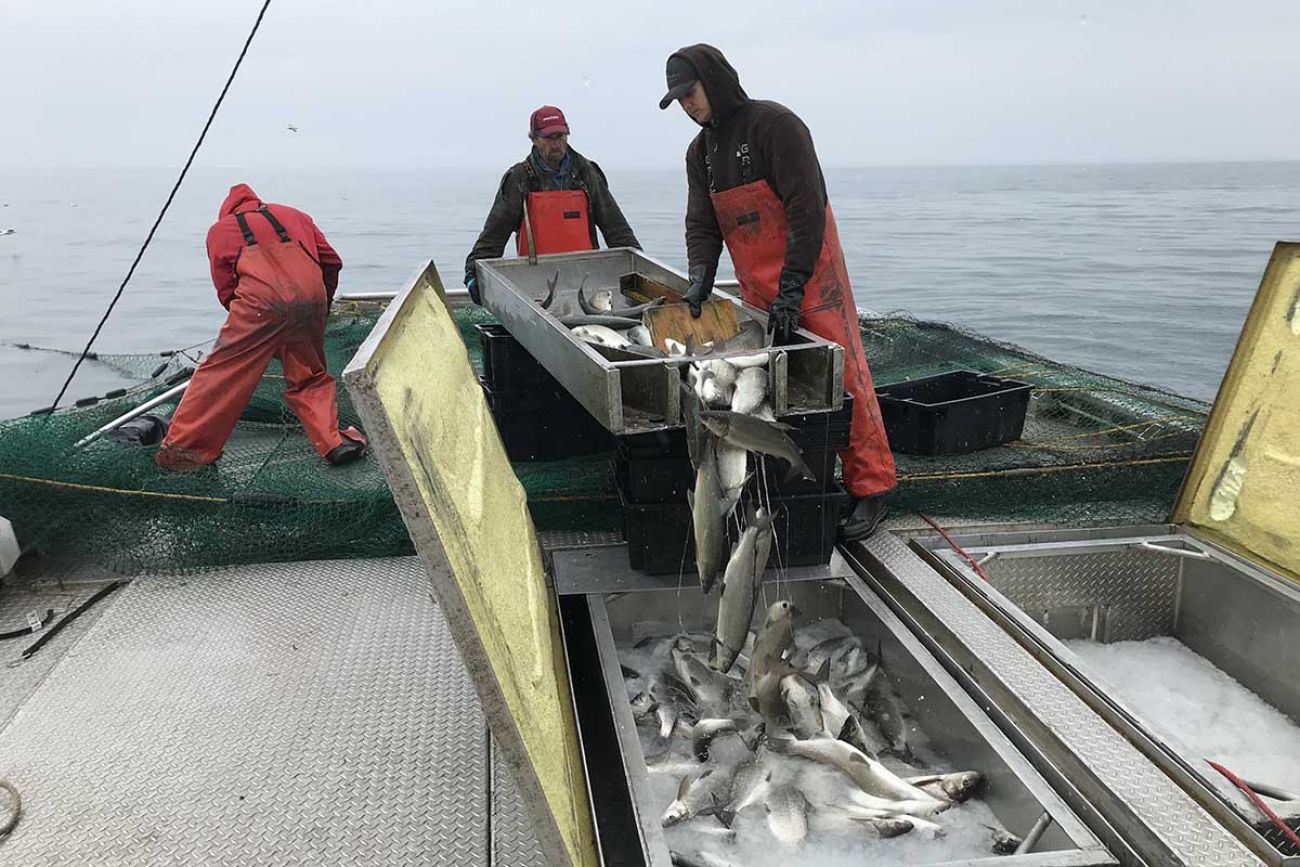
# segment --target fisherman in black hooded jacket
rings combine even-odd
[[[884,495],[895,486],[895,470],[862,346],[854,300],[821,169],[808,128],[791,110],[775,102],[749,99],[736,72],[717,48],[699,43],[673,53],[667,61],[667,92],[659,104],[662,110],[675,101],[703,128],[687,149],[688,198],[685,230],[691,284],[685,299],[696,317],[710,294],[724,242],[730,252],[744,301],[769,311],[768,328],[777,346],[798,342],[800,327],[845,347],[845,386],[854,399],[850,446],[841,454],[844,482],[854,500],[841,525],[841,537],[850,542],[868,537],[884,516]]]

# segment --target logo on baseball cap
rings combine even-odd
[[[530,118],[530,137],[543,136],[558,133],[568,134],[570,131],[563,113],[558,107],[548,105],[539,108],[533,112]]]

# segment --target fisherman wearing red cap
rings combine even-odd
[[[363,455],[366,440],[354,427],[339,431],[335,381],[325,368],[324,327],[342,265],[341,259],[308,214],[286,205],[264,203],[246,183],[232,187],[207,235],[207,250],[219,302],[230,311],[213,347],[193,375],[154,461],[168,470],[188,470],[216,462],[273,357],[281,362],[285,383],[285,400],[298,418],[316,452],[331,465],[345,464]]]
[[[703,302],[710,294],[723,245],[729,250],[744,301],[769,312],[768,327],[777,346],[797,342],[800,327],[845,348],[844,388],[854,397],[849,448],[840,453],[844,483],[854,500],[840,523],[840,539],[858,542],[876,530],[885,512],[884,495],[896,486],[895,469],[861,342],[855,302],[822,172],[808,127],[791,111],[778,103],[750,99],[740,84],[738,74],[717,48],[699,43],[672,53],[666,64],[667,90],[659,105],[663,110],[676,101],[702,129],[687,149],[688,196],[686,230],[690,285],[685,300],[698,318]]]
[[[534,146],[527,158],[511,167],[505,174],[483,228],[466,261],[464,280],[474,302],[480,303],[475,261],[501,257],[512,233],[517,236],[517,255],[560,253],[596,249],[598,227],[608,247],[641,247],[610,191],[607,181],[599,166],[568,146],[569,127],[561,109],[544,105],[531,114],[528,134]]]

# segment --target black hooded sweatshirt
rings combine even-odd
[[[723,247],[723,236],[709,197],[711,192],[718,192],[764,179],[784,205],[787,222],[786,252],[781,279],[782,290],[802,294],[802,286],[811,277],[823,243],[827,195],[820,166],[808,128],[791,110],[775,102],[750,99],[741,86],[738,75],[719,50],[707,44],[697,44],[675,52],[693,66],[710,102],[713,117],[686,150],[688,193],[686,240],[690,270],[705,266],[710,285]]]

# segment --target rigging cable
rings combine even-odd
[[[195,158],[227,94],[269,7],[271,0],[264,0],[253,26],[192,150],[167,198],[120,286],[51,405],[50,417],[65,394],[83,361],[90,355],[91,348],[117,304],[160,225]]]

